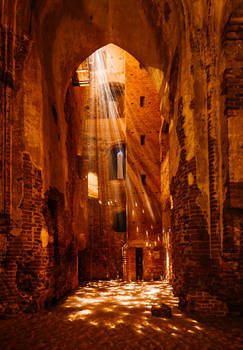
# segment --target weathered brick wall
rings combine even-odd
[[[173,102],[173,117],[170,121],[170,155],[169,160],[170,174],[172,249],[172,282],[175,294],[179,296],[181,308],[186,305],[188,309],[204,312],[202,305],[210,303],[211,293],[217,300],[213,286],[218,278],[215,268],[219,254],[220,244],[218,190],[218,159],[217,136],[217,87],[215,83],[215,59],[214,38],[206,35],[201,21],[202,13],[194,7],[188,16],[196,16],[198,20],[188,23],[187,29],[190,34],[190,40],[173,55],[179,54],[179,60],[172,60],[179,62],[179,69],[178,74],[172,73],[178,66],[172,64],[170,76],[172,80],[177,79],[177,88]],[[211,29],[211,6],[208,10],[208,33]],[[193,302],[190,302],[190,295],[194,295]],[[223,303],[219,302],[218,307]],[[212,312],[216,312],[216,308]]]
[[[199,190],[196,184],[196,162],[194,157],[189,161],[186,160],[186,150],[182,149],[180,155],[180,160],[178,170],[176,176],[172,178],[170,189],[173,200],[173,207],[171,210],[172,249],[173,273],[174,277],[173,282],[174,289],[177,295],[185,295],[192,290],[206,288],[210,271],[210,252],[207,219],[206,215],[197,203],[197,198],[199,194]],[[181,141],[182,147],[184,141],[183,122],[184,118],[183,113],[182,101],[181,100],[178,125],[178,137]]]
[[[42,93],[40,87],[41,74],[37,47],[31,47],[31,39],[25,34],[16,34],[12,27],[0,26],[1,35],[0,48],[1,94],[0,117],[0,179],[1,189],[0,212],[1,260],[0,269],[1,279],[0,306],[1,312],[28,311],[34,311],[65,294],[77,285],[77,254],[75,241],[70,220],[70,213],[64,210],[63,204],[58,214],[59,219],[51,221],[56,222],[56,230],[54,224],[47,226],[44,219],[43,212],[48,213],[48,206],[43,197],[43,178],[41,158]],[[60,224],[61,218],[66,221]]]
[[[127,249],[126,250],[126,276],[124,276],[124,279],[130,281],[135,281],[136,279],[136,249],[135,247],[131,247]]]
[[[14,76],[14,56],[13,31],[6,27],[0,26],[0,100],[0,112],[1,116],[0,123],[0,148],[1,152],[0,179],[0,191],[1,195],[0,200],[0,212],[3,214],[10,214],[10,188],[11,184],[10,175],[11,141],[11,134],[10,127],[12,119],[12,106],[13,98]]]
[[[217,316],[221,317],[226,315],[229,311],[227,306],[224,302],[220,300],[215,296],[213,296],[207,292],[202,291],[198,291],[192,294],[188,292],[187,299],[187,310],[190,312],[194,312],[204,314]]]
[[[220,279],[222,280],[220,293],[225,300],[227,300],[230,310],[236,312],[242,310],[243,279],[242,241],[243,227],[243,220],[242,216],[243,210],[243,179],[242,175],[243,171],[242,164],[243,164],[242,139],[243,125],[242,112],[243,106],[242,102],[243,86],[243,61],[242,57],[243,51],[243,39],[241,30],[243,23],[243,8],[242,6],[233,11],[229,21],[225,27],[222,42],[225,59],[222,75],[222,104],[224,108],[223,113],[224,137],[222,141],[226,147],[226,151],[224,154],[224,174],[225,178],[223,220],[223,232],[221,270],[219,273]]]
[[[160,156],[159,135],[161,123],[161,118],[159,110],[159,102],[158,95],[147,71],[134,57],[126,52],[126,103],[125,107],[126,121],[127,161],[127,187],[128,247],[143,247],[143,277],[145,280],[158,279],[165,274],[164,265],[164,259],[161,235],[161,214],[160,191]],[[134,248],[128,249],[127,254],[133,254],[129,258],[128,271],[129,279],[136,279],[136,261],[132,263],[129,259],[135,259],[133,252]],[[146,184],[142,184],[141,175],[146,175]],[[144,144],[140,144],[142,136]]]
[[[165,273],[164,260],[165,262],[164,248],[163,248],[160,243],[158,247],[158,245],[143,249],[143,279],[146,280],[159,280],[165,278]]]
[[[103,113],[107,109],[100,102],[95,94],[99,93],[99,82],[96,81],[94,65],[91,71],[91,84],[87,87],[70,87],[65,109],[68,116],[68,135],[67,150],[69,155],[69,168],[74,180],[71,182],[74,193],[73,202],[69,204],[76,209],[74,220],[77,236],[81,233],[85,244],[79,244],[80,280],[116,278],[122,276],[122,247],[125,241],[125,232],[115,232],[114,227],[115,214],[125,209],[126,201],[124,181],[110,178],[111,158],[111,148],[125,142],[124,127],[124,118],[117,118],[115,127],[113,120]],[[96,173],[99,186],[96,198],[92,197],[88,189],[88,172]],[[109,62],[118,60],[123,69],[123,63],[121,59],[125,54],[118,48],[113,46],[109,56]],[[119,70],[118,76],[109,73],[108,83],[119,83],[123,83],[124,72]],[[70,159],[74,158],[79,154],[81,171],[78,179],[77,172]],[[78,220],[82,216],[82,223]],[[110,101],[102,101],[103,104]]]
[[[73,237],[70,233],[70,222],[68,226],[69,213],[65,213],[63,209],[63,202],[60,207],[57,197],[61,197],[58,191],[50,191],[44,201],[42,197],[42,185],[41,170],[37,169],[33,164],[28,153],[23,153],[22,182],[23,189],[21,202],[19,205],[21,212],[21,224],[19,235],[14,235],[14,220],[8,227],[6,226],[1,232],[2,253],[1,258],[1,288],[0,303],[2,312],[27,311],[35,311],[54,300],[59,298],[74,288],[77,284],[77,254]],[[57,206],[55,210],[55,202],[57,202]]]
[[[172,281],[175,293],[180,296],[181,306],[185,305],[192,311],[225,314],[229,310],[234,311],[242,302],[242,275],[241,234],[242,230],[241,195],[241,141],[241,91],[241,58],[242,51],[240,33],[241,11],[237,12],[236,18],[232,16],[223,36],[223,45],[221,41],[221,35],[215,37],[215,28],[218,27],[216,9],[210,2],[207,7],[207,31],[201,25],[199,12],[196,20],[187,25],[190,32],[190,43],[185,44],[186,48],[179,49],[180,59],[187,57],[187,69],[181,62],[177,83],[178,87],[175,95],[173,123],[170,127],[170,185],[172,208],[171,212],[173,277]]]
[[[166,228],[171,227],[174,290],[189,309],[216,313],[221,309],[226,312],[225,301],[234,312],[242,302],[242,126],[242,5],[240,0],[207,2],[203,1],[178,3],[155,1],[130,1],[114,2],[108,15],[113,17],[113,29],[104,9],[96,1],[97,8],[91,4],[88,12],[92,10],[95,20],[83,15],[86,4],[77,8],[75,1],[63,2],[63,17],[53,18],[60,15],[59,11],[54,15],[52,2],[48,2],[42,7],[32,6],[33,17],[27,3],[18,1],[17,9],[22,10],[26,6],[26,16],[15,16],[14,2],[1,2],[0,79],[0,141],[1,155],[0,174],[1,198],[0,202],[1,288],[1,308],[8,311],[16,309],[18,303],[21,309],[36,309],[47,300],[61,296],[77,282],[76,249],[78,245],[85,249],[85,234],[87,227],[87,208],[82,190],[73,190],[87,185],[86,179],[79,182],[75,173],[76,144],[71,142],[73,134],[63,112],[63,102],[70,76],[78,57],[87,57],[94,49],[111,41],[116,42],[142,60],[151,74],[161,99],[161,110],[168,127],[168,135],[161,135],[162,148],[169,146],[169,153],[162,150],[161,182],[167,181],[163,194],[162,216]],[[72,21],[74,12],[81,16],[83,21]],[[37,48],[30,50],[32,34]],[[83,220],[83,228],[79,231],[78,216]],[[40,191],[46,192],[44,198],[39,202]],[[21,77],[24,62],[26,67],[23,81]],[[134,21],[130,21],[127,11],[133,15]],[[43,204],[45,221],[39,206]],[[41,191],[40,168],[43,182]],[[233,11],[231,7],[241,5]],[[82,200],[77,199],[81,192]],[[67,159],[70,152],[72,159]]]

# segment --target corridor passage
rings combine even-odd
[[[14,350],[32,350],[41,349],[45,350],[104,349],[177,349],[210,350],[243,349],[243,331],[242,318],[204,321],[184,314],[177,308],[178,300],[173,296],[171,286],[165,282],[138,282],[126,283],[122,281],[98,281],[85,283],[62,303],[46,311],[31,315],[27,314],[0,320],[0,346],[1,350],[9,349]],[[151,306],[162,302],[171,306],[173,316],[169,319],[156,317],[151,315]]]

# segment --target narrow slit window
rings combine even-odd
[[[110,180],[118,179],[121,180],[125,179],[126,175],[126,148],[125,144],[120,145],[122,146],[115,146],[111,148],[110,153]]]
[[[88,86],[90,83],[90,74],[89,63],[89,59],[87,59],[82,63],[80,64],[73,77],[72,78],[72,82],[73,86]]]
[[[117,179],[124,179],[123,166],[123,165],[124,159],[123,161],[124,156],[122,151],[120,150],[117,154]]]
[[[141,180],[143,185],[146,185],[146,175],[144,174],[141,175]]]
[[[79,155],[77,155],[77,173],[79,178],[81,179],[82,175],[83,158],[83,157]]]
[[[140,96],[140,107],[143,107],[144,105],[145,96]]]
[[[114,223],[112,229],[117,232],[126,232],[126,211],[123,211],[116,213],[114,217]]]
[[[140,138],[140,143],[141,145],[145,145],[145,135],[141,135]]]

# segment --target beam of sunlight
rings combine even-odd
[[[129,140],[126,117],[129,114],[129,124],[133,130],[138,130],[135,119],[137,112],[125,90],[125,52],[120,49],[119,54],[124,56],[118,59],[114,58],[114,45],[107,45],[94,53],[89,59],[90,75],[89,100],[89,111],[85,114],[86,118],[81,136],[84,146],[83,153],[89,162],[87,176],[89,197],[93,198],[97,198],[100,205],[100,211],[101,221],[105,221],[103,217],[110,217],[110,222],[115,208],[119,208],[124,207],[124,195],[127,209],[127,217],[131,216],[134,220],[141,221],[141,215],[144,216],[143,220],[148,223],[147,227],[137,226],[137,236],[145,236],[145,230],[147,237],[146,236],[147,247],[149,251],[158,246],[163,246],[155,229],[158,219],[161,216],[160,207],[155,197],[150,195],[158,190],[151,191],[151,187],[142,185],[141,176],[141,165],[144,166],[143,173],[150,173],[152,187],[156,182],[153,175],[149,170],[151,164],[158,164],[158,147],[154,147],[146,148],[146,162],[143,164],[138,165],[137,158],[137,153],[135,145],[139,144],[139,132],[134,132],[133,140]],[[115,180],[124,180],[124,186],[110,186],[107,180],[107,166],[105,162],[100,161],[104,155],[104,149],[109,153],[111,145],[115,145],[117,149],[117,163]],[[122,149],[124,144],[129,148],[126,152]],[[151,141],[154,146],[155,138],[158,142],[158,135]],[[127,167],[121,166],[124,158]],[[91,238],[91,251],[94,244]],[[83,74],[80,67],[78,73]],[[92,279],[92,270],[90,273],[90,279]],[[129,231],[127,231],[128,239],[129,241]],[[156,154],[152,149],[157,149]],[[149,118],[145,123],[149,123]],[[109,270],[106,275],[109,276]]]

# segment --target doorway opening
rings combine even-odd
[[[143,280],[143,248],[136,248],[136,280]]]

